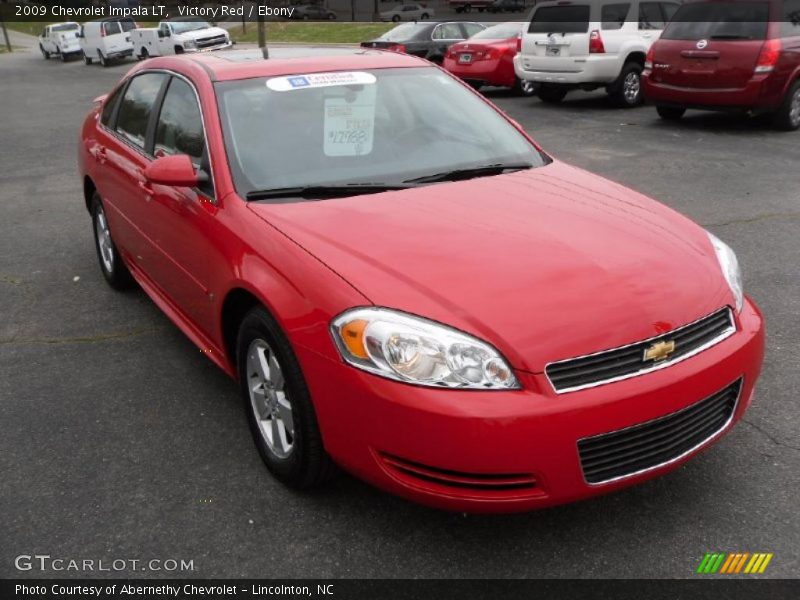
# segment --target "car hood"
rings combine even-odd
[[[558,162],[545,167],[509,174],[357,197],[275,205],[251,202],[250,208],[320,259],[376,304],[420,315],[466,331],[495,345],[517,369],[540,373],[548,363],[641,341],[701,318],[733,300],[704,229],[667,207],[615,183]]]
[[[218,27],[211,27],[205,29],[183,32],[185,33],[177,34],[183,39],[187,39],[194,40],[206,38],[215,37],[222,35],[228,35],[226,30]]]

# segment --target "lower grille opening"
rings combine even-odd
[[[707,442],[724,428],[733,416],[742,386],[742,378],[733,384],[711,396],[675,413],[618,431],[580,440],[578,446],[582,468],[587,482],[591,484],[604,483],[664,465],[677,459]]]
[[[499,497],[517,497],[543,494],[534,475],[521,473],[490,474],[486,473],[469,473],[437,468],[382,453],[380,458],[385,468],[403,482],[415,485],[422,485],[427,488],[433,487],[452,495]]]

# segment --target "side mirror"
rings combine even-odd
[[[144,175],[147,180],[156,184],[175,187],[195,187],[208,180],[207,174],[196,171],[189,155],[170,155],[157,158],[145,168]]]

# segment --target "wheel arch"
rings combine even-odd
[[[629,51],[627,55],[623,64],[627,64],[631,62],[634,62],[643,66],[646,60],[646,53],[641,50],[632,50],[634,51]]]
[[[89,175],[85,175],[83,183],[83,192],[84,196],[85,204],[87,211],[91,212],[91,208],[92,200],[93,196],[97,190],[97,188],[95,184]]]
[[[256,306],[261,306],[274,317],[274,313],[261,298],[248,289],[241,287],[233,287],[226,295],[222,303],[220,321],[223,349],[226,360],[234,373],[236,372],[236,345],[239,328],[245,316]]]

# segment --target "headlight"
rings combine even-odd
[[[332,321],[331,330],[335,342],[344,360],[355,367],[388,378],[424,386],[478,389],[519,389],[520,386],[509,365],[493,347],[469,335],[422,318],[387,309],[375,308],[359,308],[347,311]]]
[[[733,250],[718,238],[709,232],[707,233],[714,249],[723,274],[734,296],[736,305],[736,311],[740,312],[743,305],[743,289],[741,273],[737,258]]]
[[[192,40],[188,40],[184,42],[184,48],[189,49],[193,49],[197,47],[196,41]]]

